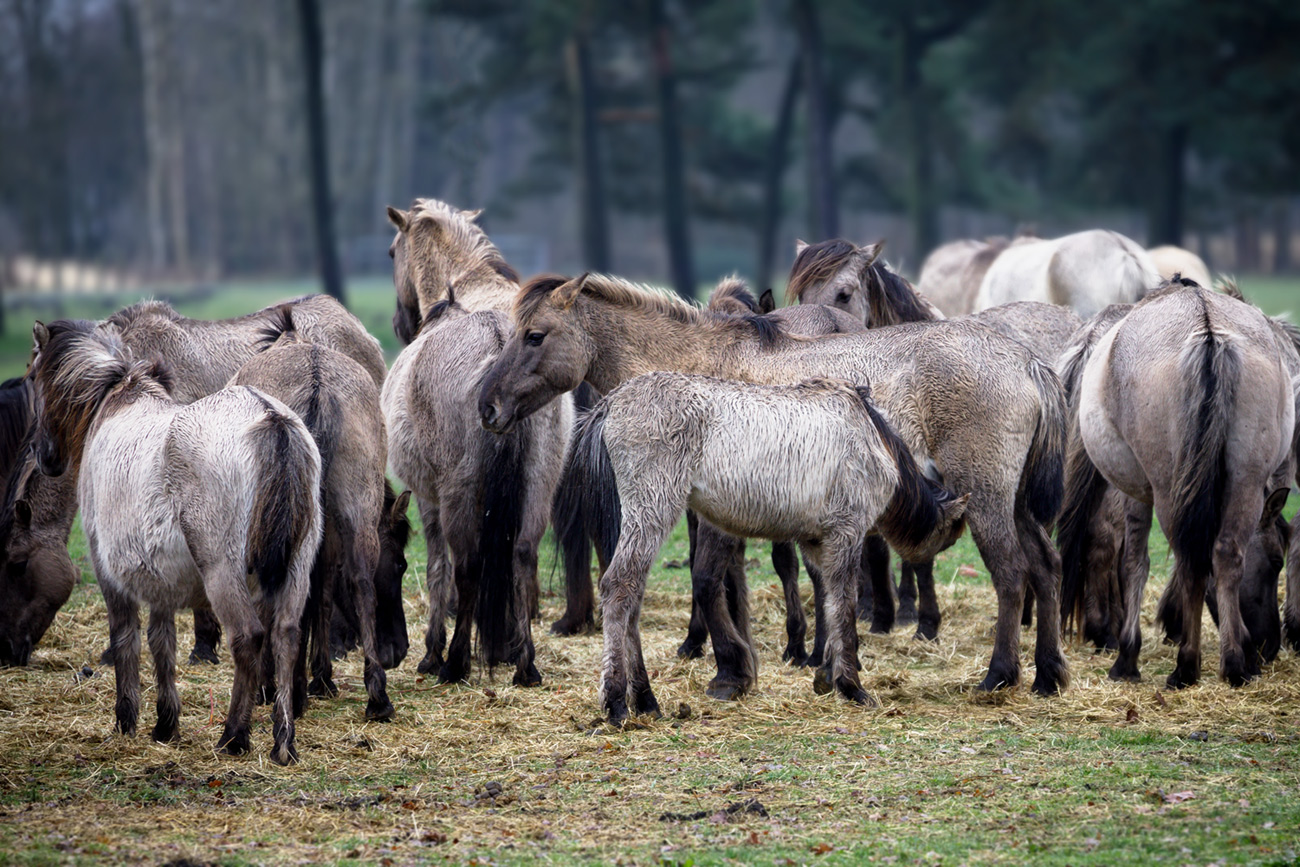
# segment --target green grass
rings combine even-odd
[[[311,863],[644,864],[1233,864],[1300,865],[1300,659],[1286,651],[1259,681],[1237,692],[1216,681],[1216,633],[1206,620],[1204,682],[1177,694],[1162,689],[1174,652],[1160,643],[1150,612],[1170,566],[1164,538],[1154,531],[1140,684],[1112,684],[1104,678],[1112,657],[1070,645],[1071,688],[1059,699],[1039,699],[1022,687],[987,698],[974,692],[989,657],[995,602],[983,564],[968,535],[936,561],[936,577],[944,619],[938,643],[916,642],[905,627],[888,636],[862,635],[863,683],[882,703],[871,711],[812,693],[809,673],[782,666],[783,614],[768,543],[751,543],[748,573],[760,659],[759,687],[742,702],[722,704],[703,696],[713,661],[675,658],[689,615],[685,527],[681,523],[665,545],[651,574],[642,625],[652,683],[669,718],[618,732],[594,723],[600,635],[560,639],[544,632],[563,607],[563,589],[548,540],[542,561],[543,617],[536,627],[541,689],[515,689],[505,672],[477,672],[468,685],[440,686],[413,670],[422,650],[424,544],[414,537],[404,587],[412,653],[388,681],[398,716],[391,724],[365,723],[361,669],[355,658],[339,663],[340,698],[314,702],[297,728],[302,764],[284,770],[269,763],[270,724],[264,708],[255,712],[252,755],[233,759],[212,753],[232,678],[226,650],[220,667],[180,665],[181,742],[155,745],[146,736],[153,717],[147,662],[140,737],[114,735],[112,676],[96,662],[107,628],[78,525],[70,549],[84,576],[27,669],[0,671],[0,864],[198,861],[228,864]],[[191,315],[232,316],[308,287],[229,287],[185,310]],[[354,306],[376,335],[390,335],[391,287],[353,287]],[[1032,679],[1033,631],[1021,637],[1026,680]],[[767,814],[726,810],[756,799]],[[503,786],[501,799],[481,797],[489,780]],[[181,617],[180,647],[189,648],[189,617]]]

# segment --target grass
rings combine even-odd
[[[783,611],[767,544],[752,544],[749,573],[760,658],[759,687],[742,702],[722,704],[703,696],[713,661],[676,659],[688,616],[685,527],[676,529],[651,575],[643,620],[647,662],[666,718],[615,732],[598,722],[599,635],[560,639],[544,632],[563,606],[558,574],[544,555],[543,618],[536,627],[542,688],[513,688],[506,671],[476,672],[469,685],[441,686],[415,673],[423,631],[423,543],[413,540],[404,592],[413,654],[389,678],[398,717],[389,724],[366,723],[360,665],[352,658],[339,666],[340,698],[313,702],[297,729],[302,764],[282,769],[267,761],[271,737],[265,707],[255,711],[252,755],[234,759],[213,753],[232,678],[227,651],[220,667],[180,665],[181,741],[168,746],[113,734],[112,674],[96,664],[108,630],[78,527],[71,548],[84,577],[26,669],[0,670],[0,864],[215,862],[465,863],[814,864],[1300,864],[1300,659],[1286,651],[1258,682],[1235,692],[1216,680],[1216,633],[1207,621],[1203,684],[1178,693],[1162,689],[1174,650],[1159,643],[1151,609],[1170,568],[1164,540],[1153,533],[1153,576],[1144,615],[1143,683],[1115,685],[1104,677],[1111,659],[1076,645],[1066,648],[1074,680],[1064,696],[1041,700],[1022,687],[987,697],[974,692],[990,653],[995,601],[983,566],[968,536],[939,558],[935,568],[944,620],[938,642],[916,642],[905,627],[888,636],[862,635],[863,682],[882,705],[869,711],[811,691],[811,674],[782,665]],[[265,296],[243,289],[208,300],[214,315],[257,306]],[[378,335],[389,311],[378,286],[366,322]],[[153,717],[147,663],[141,729],[146,733]],[[1032,680],[1032,633],[1022,639],[1026,683]],[[188,618],[182,617],[181,646],[190,646]]]

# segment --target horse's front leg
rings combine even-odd
[[[679,658],[688,659],[701,658],[704,654],[705,645],[708,639],[708,622],[709,616],[701,603],[699,595],[694,591],[697,585],[698,539],[699,518],[694,511],[688,509],[686,515],[688,534],[688,561],[692,582],[692,590],[690,616],[687,636],[676,652]],[[706,568],[712,568],[716,565],[710,561]]]
[[[176,636],[174,611],[160,607],[152,607],[150,613],[148,632],[148,640],[154,666],[157,697],[156,701],[157,721],[152,733],[153,740],[160,742],[169,742],[177,739],[180,708],[180,700],[175,681]]]
[[[917,602],[917,588],[915,574],[912,566],[904,561],[901,566],[897,593],[898,599],[897,622],[904,624],[917,622],[918,617]]]
[[[419,497],[417,501],[426,540],[426,583],[429,600],[429,616],[425,639],[426,654],[417,667],[418,673],[427,674],[440,670],[444,663],[443,652],[446,645],[446,630],[445,621],[453,588],[453,572],[441,523],[438,503]]]
[[[189,657],[189,664],[195,664],[204,663],[219,664],[218,650],[221,638],[221,625],[209,608],[194,608],[194,646]]]
[[[128,736],[135,735],[139,709],[139,685],[140,625],[138,604],[127,593],[108,580],[100,580],[100,587],[106,603],[110,635],[109,653],[115,663],[116,702],[115,713],[117,730]]]
[[[728,535],[706,521],[700,520],[697,538],[697,549],[692,572],[692,594],[694,606],[704,613],[714,649],[717,673],[708,686],[707,695],[720,700],[734,700],[749,691],[755,683],[756,671],[752,647],[740,625],[733,618],[728,596],[734,597],[736,611],[748,621],[747,589],[743,572],[744,540]],[[738,567],[740,572],[739,578],[734,574]]]
[[[781,582],[785,604],[787,643],[782,659],[795,665],[801,665],[807,656],[805,645],[807,625],[798,584],[799,568],[795,543],[789,541],[773,542],[771,557],[773,568]]]
[[[823,574],[819,564],[809,556],[807,547],[800,545],[803,563],[813,589],[814,617],[814,639],[812,651],[803,660],[802,665],[815,668],[823,664],[825,646],[827,638],[825,612],[825,591]]]
[[[917,628],[914,639],[933,641],[937,639],[942,616],[938,605],[933,570],[933,559],[922,563],[906,564],[914,574],[918,593],[919,603],[917,621]]]
[[[852,702],[875,707],[877,703],[862,687],[858,676],[857,599],[857,575],[862,553],[863,536],[837,533],[820,542],[804,543],[805,560],[817,560],[823,572],[827,639],[824,661],[814,675],[814,689],[819,695],[836,691]]]
[[[870,632],[874,634],[889,634],[895,622],[895,612],[889,549],[883,537],[874,534],[867,537],[863,546],[859,573],[856,609],[859,618],[865,618],[869,611],[871,619]]]
[[[1178,689],[1197,684],[1200,672],[1200,647],[1201,615],[1205,590],[1206,578],[1204,574],[1195,574],[1189,566],[1176,557],[1168,594],[1172,610],[1177,612],[1180,624],[1179,647],[1175,669],[1167,679],[1167,688]]]
[[[1297,514],[1290,523],[1290,542],[1287,554],[1286,584],[1287,590],[1284,606],[1283,626],[1285,641],[1295,652],[1300,652],[1300,514]]]

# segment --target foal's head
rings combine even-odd
[[[69,460],[78,461],[96,416],[111,397],[130,395],[142,390],[167,396],[171,379],[160,360],[135,361],[116,335],[96,329],[92,321],[59,320],[47,326],[38,321],[34,327],[35,353],[30,372],[37,394],[35,445],[37,465],[41,472],[56,477],[63,473]]]
[[[811,244],[798,241],[796,259],[792,266],[787,288],[787,303],[817,304],[842,309],[865,324],[869,320],[870,310],[867,288],[871,268],[883,249],[883,242],[860,246],[840,238]]]

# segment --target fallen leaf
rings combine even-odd
[[[1168,703],[1161,691],[1157,690],[1154,696],[1156,704],[1163,708],[1167,707]]]
[[[821,855],[833,851],[834,847],[826,843],[820,843],[810,848],[814,854]]]
[[[1130,724],[1138,722],[1140,718],[1138,710],[1135,706],[1130,705],[1126,712],[1126,722]]]
[[[957,568],[957,575],[970,578],[979,576],[980,572],[973,566],[967,564],[963,564]]]
[[[1191,790],[1165,794],[1161,797],[1165,803],[1174,804],[1180,803],[1195,798],[1195,795]]]

